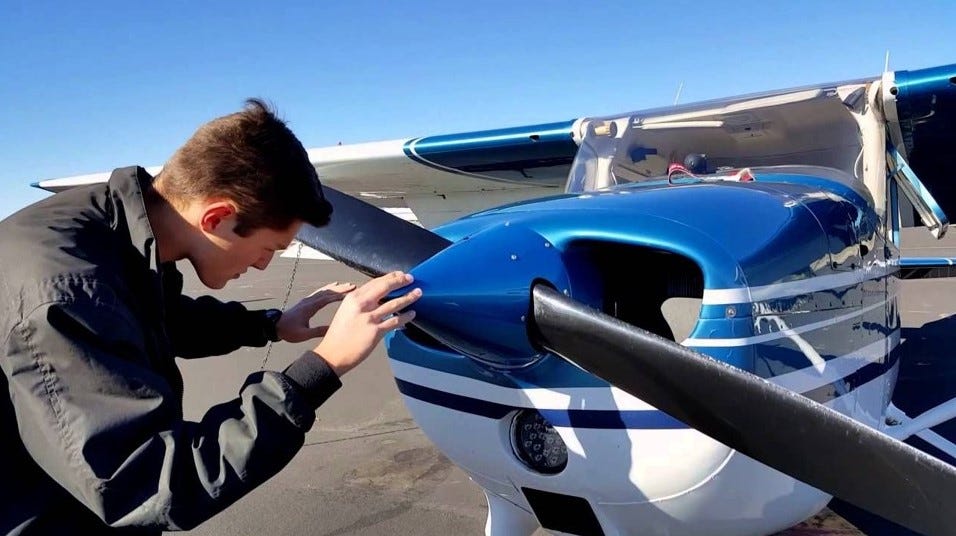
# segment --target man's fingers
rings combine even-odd
[[[422,294],[422,290],[417,288],[416,288],[402,296],[391,300],[379,306],[373,313],[374,317],[382,318],[395,313],[407,307],[416,301]]]
[[[380,324],[380,327],[385,330],[391,330],[403,327],[416,316],[414,311],[408,311],[399,315],[391,316]]]
[[[318,289],[312,292],[308,297],[315,298],[330,294],[334,294],[343,295],[355,289],[356,285],[353,283],[345,283],[333,282]]]
[[[324,291],[314,295],[312,298],[313,303],[320,307],[335,302],[342,301],[348,293],[344,293],[329,291]]]
[[[302,302],[309,307],[310,316],[315,314],[318,310],[327,305],[332,303],[341,301],[352,291],[357,287],[351,283],[335,283],[325,286],[315,291]]]
[[[386,295],[392,291],[410,284],[414,279],[411,275],[399,271],[395,271],[384,275],[374,279],[363,285],[362,290],[370,298],[377,300]]]
[[[324,337],[328,330],[328,326],[318,326],[309,329],[309,334],[308,339],[319,337]]]

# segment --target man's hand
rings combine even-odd
[[[414,311],[398,312],[415,302],[421,295],[421,289],[415,289],[399,297],[380,304],[383,298],[390,293],[411,283],[413,279],[411,275],[400,272],[392,272],[370,281],[345,296],[321,343],[313,351],[324,358],[335,372],[340,377],[360,363],[367,357],[388,331],[401,327],[414,318]]]
[[[355,283],[341,283],[335,282],[322,287],[293,306],[284,311],[276,326],[276,332],[280,339],[289,342],[300,342],[325,335],[329,326],[310,327],[310,322],[313,316],[321,309],[329,304],[340,301],[350,292],[356,289]]]

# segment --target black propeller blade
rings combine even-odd
[[[323,186],[325,197],[332,205],[334,210],[329,223],[320,228],[304,224],[297,236],[300,241],[365,274],[374,277],[396,270],[407,271],[447,247],[452,243],[438,235],[386,212],[374,206],[331,188]]]
[[[533,288],[533,323],[528,327],[536,343],[730,447],[810,485],[916,531],[930,535],[956,535],[956,469],[946,463],[793,392],[738,369],[582,305],[547,286],[538,285]]]

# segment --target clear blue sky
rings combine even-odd
[[[681,102],[880,74],[887,48],[892,69],[912,69],[956,63],[956,2],[945,0],[922,2],[785,2],[749,1],[722,2],[636,1],[574,2],[362,0],[281,2],[168,0],[163,2],[0,0],[0,218],[46,194],[27,186],[37,179],[103,171],[129,164],[159,165],[204,121],[238,109],[246,97],[261,96],[273,102],[307,147],[514,126],[622,112],[670,104],[683,81]]]

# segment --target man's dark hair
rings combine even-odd
[[[225,197],[236,203],[238,212],[236,233],[243,237],[257,228],[286,229],[296,220],[319,226],[326,224],[332,211],[331,204],[324,198],[318,176],[302,144],[280,118],[261,99],[248,99],[242,111],[215,119],[201,126],[194,134],[168,161],[160,174],[164,191],[174,202],[208,198]]]

